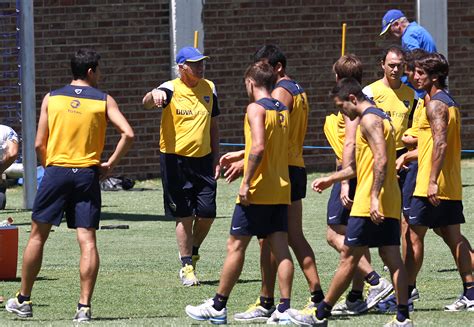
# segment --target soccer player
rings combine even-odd
[[[443,55],[435,53],[426,55],[416,61],[415,76],[417,87],[426,91],[430,98],[425,110],[420,114],[418,137],[418,174],[408,222],[410,243],[407,249],[406,262],[408,276],[409,292],[412,288],[418,273],[422,266],[424,253],[424,236],[429,228],[440,228],[443,239],[451,251],[463,283],[464,291],[460,298],[450,305],[445,306],[446,311],[474,310],[474,280],[472,274],[472,264],[468,246],[460,231],[460,224],[465,222],[462,203],[462,189],[460,161],[461,157],[461,138],[460,134],[461,120],[458,105],[445,89],[449,70],[449,64]]]
[[[214,83],[203,78],[205,60],[210,58],[192,47],[184,47],[177,54],[176,61],[180,77],[164,83],[157,88],[147,93],[143,99],[144,108],[150,109],[154,107],[163,108],[160,129],[160,166],[164,195],[165,212],[176,219],[176,235],[180,259],[182,267],[178,273],[183,286],[200,285],[195,273],[196,262],[200,259],[199,248],[207,235],[216,215],[216,181],[220,176],[219,153],[219,135],[218,120],[219,110]]]
[[[372,267],[370,263],[370,253],[368,249],[361,258],[355,273],[351,290],[344,301],[335,305],[333,309],[333,315],[353,315],[365,313],[391,292],[393,288],[390,282],[380,276]],[[343,249],[347,224],[357,183],[356,177],[352,179],[334,183],[327,206],[327,240],[329,245],[339,252]],[[350,165],[355,153],[355,139],[359,118],[351,119],[339,111],[337,116],[333,114],[326,117],[324,128],[325,134],[335,153],[337,170]],[[361,83],[363,72],[362,63],[358,57],[352,54],[348,54],[339,58],[333,66],[333,70],[336,75],[336,80],[351,77]],[[366,300],[363,296],[364,278],[369,286]]]
[[[252,237],[267,238],[272,252],[277,262],[281,299],[274,314],[282,324],[285,313],[290,307],[290,298],[294,268],[288,246],[288,208],[291,190],[288,169],[288,142],[289,128],[288,124],[289,114],[288,109],[279,101],[270,96],[276,79],[273,68],[269,64],[262,62],[256,62],[249,67],[244,76],[247,92],[251,103],[247,107],[244,124],[245,140],[244,173],[231,224],[230,236],[227,242],[227,254],[221,274],[219,286],[215,297],[198,306],[187,305],[186,312],[191,318],[198,320],[208,320],[216,324],[223,324],[227,322],[226,304],[231,291],[240,276],[244,261],[246,249]]]
[[[291,186],[291,204],[288,209],[288,243],[293,250],[308,283],[311,295],[311,300],[307,306],[311,307],[319,303],[324,298],[316,265],[314,252],[303,234],[302,221],[302,200],[306,195],[307,176],[303,158],[303,144],[306,133],[309,109],[308,100],[303,88],[286,74],[286,58],[283,52],[276,45],[265,45],[254,54],[254,62],[262,61],[266,62],[272,66],[277,76],[276,84],[271,94],[273,98],[277,99],[288,108],[290,115],[288,161]],[[268,239],[260,239],[261,255],[262,286],[260,291],[260,295],[255,304],[250,306],[248,310],[235,315],[234,319],[240,321],[266,320],[271,317],[274,310],[274,290],[277,270],[275,258],[271,254]],[[226,167],[232,164],[231,160],[227,160],[228,156],[224,155],[221,164]],[[277,319],[276,313],[272,319]]]
[[[134,133],[127,121],[121,113],[115,100],[109,95],[97,89],[100,73],[99,62],[100,56],[95,51],[87,49],[79,49],[71,59],[73,80],[70,84],[46,94],[42,103],[35,145],[39,162],[46,168],[33,205],[31,232],[23,257],[21,287],[17,296],[7,301],[6,310],[22,317],[32,317],[32,303],[30,298],[33,286],[41,267],[44,245],[49,235],[52,225],[59,226],[65,212],[68,227],[76,229],[77,237],[80,248],[80,295],[74,321],[78,322],[91,320],[91,300],[99,268],[99,256],[96,244],[96,231],[100,222],[101,198],[99,178],[105,178],[113,169],[132,144]],[[107,161],[100,163],[105,140],[108,119],[122,135],[114,151]]]
[[[347,227],[340,263],[324,301],[310,314],[293,310],[288,311],[291,321],[299,325],[317,325],[326,326],[333,306],[348,286],[360,259],[369,247],[378,247],[381,258],[389,268],[396,291],[399,305],[396,319],[385,326],[413,326],[408,313],[407,296],[406,271],[401,259],[399,247],[400,243],[400,233],[399,222],[401,201],[395,167],[395,143],[394,130],[389,116],[380,109],[375,107],[365,96],[359,83],[354,78],[344,78],[338,82],[332,92],[336,106],[346,115],[353,120],[359,117],[360,121],[356,137],[356,151],[355,158],[349,166],[327,177],[317,179],[311,184],[314,191],[320,192],[329,187],[335,182],[357,176],[357,187]]]
[[[380,36],[385,35],[387,32],[397,39],[401,41],[401,45],[404,50],[409,51],[420,48],[428,52],[437,52],[436,45],[430,33],[426,29],[414,22],[409,22],[405,15],[402,11],[396,9],[392,9],[387,11],[382,20],[382,28]]]

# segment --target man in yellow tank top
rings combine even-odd
[[[285,312],[289,310],[294,267],[288,247],[288,208],[291,191],[288,169],[288,142],[289,128],[288,123],[289,111],[280,101],[270,97],[276,78],[273,69],[268,63],[258,62],[251,65],[245,73],[245,84],[251,102],[247,107],[244,125],[245,139],[244,173],[231,224],[230,236],[227,242],[227,254],[221,274],[219,286],[215,297],[198,306],[188,305],[185,310],[188,316],[196,320],[209,320],[215,324],[227,324],[227,313],[226,304],[231,291],[238,279],[243,266],[246,249],[252,237],[267,238],[270,244],[271,250],[277,261],[279,286],[281,295],[280,302],[272,315],[272,321],[285,323]]]
[[[45,169],[45,173],[36,195],[33,208],[31,234],[24,252],[21,287],[16,297],[9,300],[6,306],[7,311],[15,313],[21,317],[32,317],[30,296],[35,281],[41,267],[44,246],[53,225],[59,226],[64,213],[69,228],[75,228],[80,248],[80,279],[81,288],[79,301],[74,319],[75,322],[89,321],[91,317],[91,300],[99,267],[99,256],[96,244],[96,230],[99,226],[101,202],[99,178],[106,178],[131,146],[134,135],[132,129],[120,111],[114,99],[96,88],[100,76],[99,61],[100,57],[94,50],[80,49],[71,59],[73,81],[62,88],[49,92],[43,99],[35,144],[38,160]],[[111,122],[122,135],[115,150],[106,162],[100,161],[104,144],[107,119]]]
[[[370,252],[367,250],[360,260],[352,282],[352,288],[348,293],[345,300],[335,305],[332,312],[335,315],[354,315],[366,313],[393,290],[391,283],[376,272],[370,264]],[[327,243],[340,253],[343,249],[348,220],[353,202],[357,181],[356,177],[352,179],[334,183],[327,205]],[[330,140],[332,135],[337,134],[337,147],[330,142],[336,154],[336,169],[339,170],[350,165],[355,157],[355,147],[356,131],[359,124],[359,118],[352,120],[340,111],[336,117],[338,124],[331,124],[328,118],[335,115],[328,116],[324,127],[326,136]],[[336,75],[336,81],[350,77],[354,78],[360,83],[362,82],[363,68],[362,63],[358,57],[352,54],[347,54],[338,59],[333,66],[333,70]],[[369,285],[366,298],[363,297],[364,281]],[[340,148],[340,152],[335,149]]]
[[[191,47],[184,47],[177,53],[176,60],[180,77],[164,83],[157,88],[147,93],[143,99],[144,108],[162,108],[160,131],[160,168],[164,194],[164,206],[166,215],[176,218],[176,235],[181,265],[179,276],[183,286],[200,285],[195,273],[196,263],[199,258],[199,248],[207,235],[216,216],[216,194],[217,180],[220,174],[219,157],[219,135],[218,120],[219,110],[214,83],[204,78],[204,63],[209,57],[203,55],[198,49]]]
[[[467,244],[460,231],[460,224],[465,222],[462,203],[461,158],[461,120],[459,110],[459,106],[446,90],[446,81],[449,70],[449,64],[443,55],[435,53],[426,55],[416,61],[415,78],[418,88],[423,89],[428,93],[430,100],[420,117],[418,136],[418,159],[419,167],[414,194],[409,215],[409,237],[410,243],[407,249],[406,265],[408,270],[408,281],[412,288],[423,262],[424,248],[423,244],[425,234],[429,228],[439,228],[443,239],[450,249],[452,253],[463,283],[464,291],[460,298],[450,305],[445,306],[446,311],[474,310],[474,280],[472,274],[472,266],[470,253]]]
[[[277,82],[271,94],[273,98],[277,99],[287,107],[290,113],[289,144],[288,155],[289,173],[291,184],[291,204],[288,209],[288,225],[289,245],[293,250],[307,280],[312,300],[307,305],[314,306],[324,298],[316,265],[314,252],[303,234],[302,223],[302,199],[306,197],[307,176],[303,158],[303,144],[306,132],[309,110],[309,106],[306,94],[303,88],[286,74],[286,57],[280,48],[275,45],[264,45],[254,55],[254,62],[263,61],[271,65],[277,75]],[[260,262],[262,274],[262,284],[259,297],[255,304],[249,307],[247,311],[235,314],[234,319],[238,321],[265,321],[270,318],[275,309],[274,300],[274,290],[277,270],[276,263],[271,256],[268,240],[260,238],[261,254]],[[221,165],[231,169],[237,152],[225,154],[221,160]],[[228,180],[232,171],[227,174],[227,168],[226,173]]]
[[[331,314],[332,307],[348,286],[360,259],[368,247],[378,247],[381,258],[389,268],[399,300],[396,321],[391,322],[385,326],[414,326],[409,318],[406,273],[400,254],[400,231],[399,224],[401,199],[395,169],[395,145],[394,130],[388,115],[368,101],[363,92],[359,83],[354,78],[346,78],[339,81],[332,92],[336,106],[342,110],[350,119],[360,118],[356,139],[356,150],[355,159],[351,165],[329,176],[315,180],[312,184],[313,190],[320,192],[329,187],[335,182],[357,176],[358,184],[348,224],[343,248],[340,263],[324,300],[313,313],[289,311],[290,320],[299,325],[327,325],[327,319]]]

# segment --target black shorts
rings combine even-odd
[[[307,175],[305,167],[289,166],[289,176],[291,184],[291,202],[297,201],[306,197],[307,179]]]
[[[256,236],[261,239],[275,232],[288,232],[288,205],[262,205],[252,204],[248,206],[243,206],[239,204],[236,204],[233,215],[231,225],[230,234],[237,236]]]
[[[54,166],[50,166],[45,169],[44,176],[37,192],[33,206],[32,219],[38,222],[59,226],[64,215],[64,213],[66,217],[68,228],[93,228],[97,229],[99,227],[101,208],[101,194],[99,182],[99,172],[97,167],[81,168],[70,168]]]
[[[383,223],[377,225],[368,217],[355,217],[351,216],[348,221],[344,243],[346,245],[350,247],[368,246],[369,247],[398,246],[400,245],[400,223],[399,219],[391,218],[386,217]]]
[[[350,209],[345,208],[340,200],[341,184],[342,183],[338,182],[333,185],[327,206],[327,225],[347,225],[348,220],[350,213]],[[355,193],[357,182],[357,178],[349,179],[349,196],[353,201]],[[337,170],[340,170],[339,166]]]
[[[410,212],[407,220],[409,225],[422,226],[431,228],[435,228],[465,223],[465,219],[463,213],[463,205],[461,200],[441,200],[440,205],[436,207],[432,205],[426,197],[422,197],[414,196],[412,199]]]
[[[416,160],[408,163],[408,168],[402,190],[402,208],[404,217],[408,217],[410,212],[411,202],[416,185],[416,181],[418,169],[418,163]]]
[[[212,154],[198,158],[188,157],[172,154],[160,153],[160,166],[163,189],[165,215],[179,218],[184,217],[195,216],[203,218],[216,218],[216,190],[217,184],[214,178]]]

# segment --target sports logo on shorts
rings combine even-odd
[[[210,97],[209,96],[205,96],[203,97],[206,103],[209,103],[210,101]]]
[[[77,108],[80,106],[80,101],[76,99],[75,99],[73,100],[72,100],[70,104],[72,108],[76,109]]]
[[[74,90],[77,95],[81,94],[82,93],[82,89],[76,89]]]

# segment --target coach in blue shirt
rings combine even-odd
[[[414,22],[409,22],[402,11],[395,9],[387,11],[382,20],[382,30],[380,34],[381,36],[389,32],[396,38],[401,39],[402,47],[405,50],[409,51],[420,48],[428,52],[437,52],[435,43],[431,35],[426,29]]]

